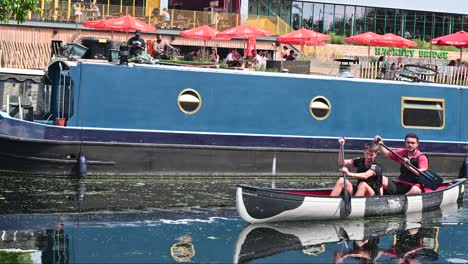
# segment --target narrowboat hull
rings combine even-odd
[[[334,147],[337,138],[302,138],[253,135],[233,135],[181,133],[154,131],[143,131],[95,129],[82,129],[78,127],[61,127],[39,124],[11,118],[4,114],[0,118],[0,143],[2,147],[0,151],[0,172],[32,175],[55,175],[62,176],[78,174],[79,153],[83,153],[86,158],[87,175],[227,175],[271,175],[273,160],[276,159],[276,174],[280,176],[337,176],[336,163],[337,151]],[[461,174],[460,166],[465,158],[462,154],[430,153],[431,167],[443,176],[453,177]],[[368,140],[356,139],[348,139],[346,146],[354,150],[346,151],[349,157],[361,155],[360,147]],[[393,176],[399,173],[398,166],[386,159],[382,159],[386,175]],[[386,143],[392,146],[392,141]],[[453,149],[458,147],[454,144]]]
[[[238,185],[236,193],[236,208],[241,218],[246,221],[252,223],[257,223],[287,221],[299,221],[353,218],[407,214],[430,211],[446,205],[454,203],[463,198],[464,192],[464,184],[467,179],[457,179],[453,181],[445,183],[435,191],[427,191],[421,194],[407,195],[392,195],[357,197],[352,197],[351,202],[352,212],[346,217],[342,209],[344,207],[342,197],[334,197],[328,196],[330,189],[308,190],[296,190],[280,189],[260,188]]]
[[[363,145],[377,134],[382,135],[389,147],[402,147],[405,133],[416,132],[421,139],[421,149],[430,156],[431,169],[446,177],[465,176],[463,164],[467,161],[468,146],[466,129],[468,122],[466,107],[468,99],[467,87],[433,84],[419,84],[391,81],[350,79],[320,76],[150,65],[131,64],[126,66],[88,61],[56,61],[49,66],[44,87],[44,109],[33,113],[43,119],[27,121],[5,112],[0,112],[0,171],[41,175],[76,175],[80,153],[85,156],[88,175],[260,175],[271,174],[273,161],[276,160],[276,175],[304,175],[337,176],[336,161],[338,147],[337,138],[347,136],[346,151],[349,158],[361,155]],[[381,159],[386,176],[398,175],[398,165],[386,159]],[[431,120],[418,123],[420,107],[434,113]],[[411,126],[405,123],[403,111],[405,107],[411,110],[409,121]],[[53,125],[53,119],[67,121],[65,126]],[[0,80],[0,92],[3,83],[11,79]]]

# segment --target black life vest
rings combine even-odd
[[[405,163],[402,163],[400,169],[400,176],[401,177],[397,178],[403,181],[414,183],[419,183],[419,177],[416,175],[403,164]],[[419,169],[419,158],[426,154],[422,154],[418,156],[410,159],[410,163]]]

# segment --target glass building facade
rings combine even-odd
[[[429,40],[433,38],[456,32],[462,30],[468,30],[468,15],[442,13],[397,9],[373,7],[368,7],[353,5],[332,4],[284,0],[249,0],[248,11],[250,15],[273,16],[279,16],[286,22],[290,24],[293,29],[298,29],[302,27],[312,29],[324,33],[335,33],[336,35],[351,36],[370,31],[380,34],[391,33],[408,38],[415,38]]]

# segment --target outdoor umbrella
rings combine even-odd
[[[240,38],[244,38],[264,36],[269,36],[273,35],[272,33],[266,30],[260,29],[246,24],[242,24],[233,28],[223,31],[217,34],[218,37],[229,38],[233,38],[235,37]]]
[[[327,35],[317,32],[303,28],[301,28],[301,29],[287,33],[276,38],[277,41],[284,44],[300,45],[303,43],[307,43],[305,42],[312,43],[316,42],[318,43],[326,40],[330,40],[332,38],[328,35]]]
[[[400,37],[391,33],[387,33],[387,34],[377,36],[369,41],[369,44],[373,46],[386,47],[402,47],[400,48],[407,47],[413,47],[417,46],[417,43],[413,41]]]
[[[147,32],[156,33],[156,28],[144,22],[137,18],[130,16],[122,16],[124,17],[106,19],[106,20],[89,21],[83,22],[83,26],[85,27],[97,29],[117,31],[134,31],[139,30],[143,32]]]
[[[204,40],[204,46],[203,53],[205,52],[207,40],[211,39],[214,40],[226,40],[230,38],[219,36],[218,38],[217,34],[220,32],[215,29],[209,26],[205,25],[191,29],[185,30],[180,32],[180,35],[183,37],[195,39],[200,39]]]
[[[311,30],[303,28],[290,32],[277,37],[275,40],[283,44],[296,45],[301,45],[301,53],[303,50],[304,45],[311,46],[321,46],[326,45],[322,42],[325,40],[330,40],[331,38],[330,36]]]
[[[460,59],[462,59],[462,49],[464,48],[468,48],[468,32],[462,31],[460,31],[455,33],[447,35],[432,39],[430,42],[432,45],[453,46],[460,48]]]
[[[245,44],[245,40],[248,38],[255,38],[261,36],[269,36],[273,35],[272,33],[266,30],[261,29],[245,24],[243,24],[230,29],[226,30],[217,34],[217,38],[218,37],[229,39],[237,37],[238,38],[243,38],[244,40],[244,46]],[[246,51],[245,54],[248,55],[250,51]]]
[[[366,32],[361,34],[345,38],[344,41],[347,42],[362,45],[367,45],[368,47],[368,60],[369,62],[370,52],[370,41],[375,38],[382,35],[372,32]]]

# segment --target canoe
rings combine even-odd
[[[250,224],[243,228],[239,234],[235,246],[233,263],[274,262],[275,258],[269,258],[276,255],[283,255],[287,252],[302,252],[304,259],[313,262],[333,263],[330,254],[325,254],[320,257],[316,257],[325,252],[327,247],[332,251],[336,243],[355,241],[361,241],[396,234],[400,234],[406,230],[417,229],[426,235],[435,233],[430,231],[437,231],[439,224],[434,220],[442,218],[445,214],[453,214],[457,212],[457,204],[451,204],[432,211],[370,220],[362,219],[323,221],[313,221],[262,223]],[[438,246],[437,237],[422,236],[427,245]],[[318,258],[309,258],[313,256]]]
[[[437,189],[433,191],[427,188],[423,194],[400,195],[366,196],[368,197],[352,197],[351,202],[352,212],[347,216],[345,216],[344,207],[341,196],[329,196],[331,189],[292,189],[264,188],[241,185],[237,185],[236,196],[236,208],[241,218],[246,221],[252,223],[262,223],[267,222],[321,220],[396,215],[430,211],[451,203],[455,203],[459,200],[463,199],[465,178],[461,178],[445,182]]]

